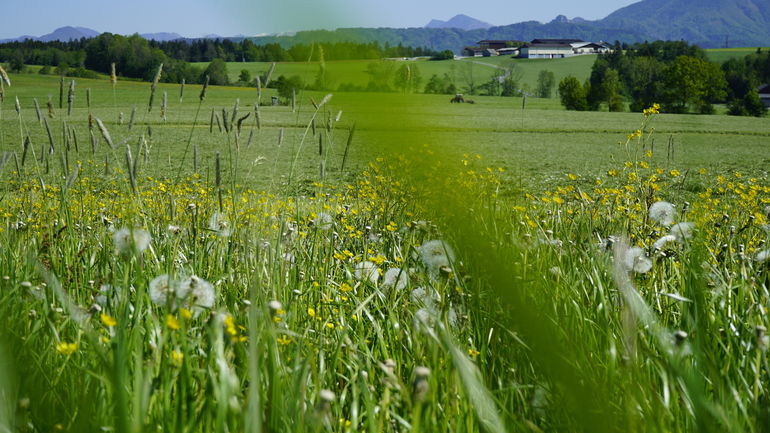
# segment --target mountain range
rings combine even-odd
[[[434,19],[429,22],[424,28],[455,28],[465,30],[487,29],[494,26],[493,25],[476,19],[463,14],[459,14],[447,21],[443,21]]]
[[[342,28],[331,31],[325,30],[302,31],[290,34],[253,36],[248,38],[259,44],[274,43],[289,46],[301,43],[328,42],[378,42],[383,44],[427,47],[436,50],[451,50],[458,52],[464,47],[485,39],[501,39],[526,41],[537,38],[577,38],[592,41],[620,41],[630,43],[648,40],[682,40],[708,48],[728,46],[733,47],[770,46],[770,0],[643,0],[612,12],[603,19],[593,21],[560,15],[548,23],[530,21],[501,26],[494,26],[465,15],[458,15],[447,21],[433,20],[422,28]],[[29,39],[44,41],[81,39],[99,35],[95,30],[79,27],[63,27],[49,34],[38,37],[24,36],[0,42]],[[175,33],[152,33],[140,35],[146,38],[164,41],[184,38]],[[237,41],[245,37],[239,36],[227,38]],[[222,38],[217,35],[208,35],[204,38]]]

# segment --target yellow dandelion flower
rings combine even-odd
[[[101,321],[105,326],[109,327],[113,327],[117,325],[117,320],[113,317],[105,313],[101,313],[100,316]]]
[[[316,316],[316,312],[314,308],[310,307],[308,307],[307,311],[308,315],[312,318],[315,318]]]
[[[184,355],[180,350],[176,349],[171,352],[171,359],[174,364],[178,366],[181,365],[184,359]]]
[[[63,355],[68,356],[74,353],[78,348],[78,343],[59,342],[55,347],[56,351]]]
[[[287,345],[291,343],[293,341],[288,336],[284,335],[278,337],[276,341],[280,344],[283,345]]]
[[[174,316],[170,314],[169,313],[166,317],[166,321],[165,322],[167,327],[173,330],[178,330],[181,328],[181,324],[179,320]]]

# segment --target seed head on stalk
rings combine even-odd
[[[209,84],[209,77],[208,74],[205,78],[202,89],[200,95],[200,100],[201,102],[205,100],[207,89],[207,88]]]
[[[154,98],[157,86],[158,83],[161,77],[163,66],[162,62],[159,66],[155,76],[151,85],[151,92],[149,101],[148,106],[148,113],[152,110]]]

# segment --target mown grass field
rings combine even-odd
[[[766,431],[770,376],[767,359],[770,294],[768,118],[563,111],[555,99],[477,97],[475,104],[450,104],[448,96],[302,92],[297,106],[255,107],[257,89],[210,86],[201,102],[201,86],[188,86],[180,103],[180,85],[158,85],[149,111],[150,83],[76,79],[72,111],[58,107],[59,81],[54,77],[11,75],[0,113],[0,431],[359,432],[591,431],[606,432]],[[48,116],[47,97],[52,95],[54,111]]]
[[[709,60],[721,63],[732,58],[742,57],[756,52],[758,48],[766,52],[770,47],[742,47],[740,48],[721,48],[705,49],[706,53]]]
[[[415,61],[399,60],[374,61],[370,60],[342,61],[329,61],[325,63],[333,87],[348,83],[365,87],[370,80],[370,76],[366,73],[367,67],[370,63],[384,62],[395,70],[405,64],[418,67],[422,78],[423,87],[434,73],[440,77],[446,74],[453,78],[459,87],[463,87],[471,75],[477,86],[489,80],[496,72],[495,67],[512,64],[521,78],[521,82],[531,89],[536,87],[538,73],[542,70],[549,70],[555,73],[556,82],[571,74],[583,81],[590,75],[591,66],[596,56],[589,55],[563,59],[546,60],[542,59],[513,59],[509,56],[468,58],[458,60],[432,61],[425,59]],[[319,62],[278,62],[274,71],[275,76],[284,75],[288,77],[297,75],[306,83],[312,84],[319,69]],[[241,71],[248,70],[252,77],[269,71],[271,63],[249,62],[227,62],[228,73],[232,82],[236,82]],[[196,63],[198,67],[205,68],[208,63]]]

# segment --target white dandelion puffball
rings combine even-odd
[[[677,237],[671,234],[663,236],[654,242],[653,247],[656,250],[661,250],[671,243],[673,243],[677,242]]]
[[[187,298],[187,304],[194,309],[213,308],[216,298],[214,287],[207,281],[199,277],[192,275],[181,282],[177,291],[177,297],[183,299]]]
[[[152,301],[157,305],[162,306],[166,306],[171,298],[172,300],[176,295],[176,282],[167,274],[163,274],[153,279],[149,284],[149,294]]]
[[[678,242],[682,242],[691,239],[693,235],[694,228],[694,224],[691,222],[683,222],[673,225],[670,230],[670,234],[676,237]]]
[[[649,215],[652,220],[658,223],[662,226],[667,227],[674,223],[675,211],[674,205],[670,203],[663,201],[658,201],[650,206],[649,211]]]
[[[755,257],[755,261],[761,263],[762,263],[770,261],[770,249],[766,249],[758,252]]]
[[[450,246],[441,240],[432,240],[423,244],[421,247],[417,248],[426,267],[430,272],[432,274],[438,274],[442,267],[451,267],[451,265],[454,261],[455,257],[454,253]]]
[[[355,266],[354,273],[355,278],[362,280],[367,280],[374,284],[376,284],[379,279],[379,271],[375,264],[368,261],[358,262]]]
[[[391,268],[386,271],[383,277],[383,281],[382,286],[386,288],[394,288],[398,290],[404,289],[408,285],[408,280],[407,271],[403,269],[399,268]]]
[[[330,230],[333,226],[333,220],[332,216],[324,212],[319,212],[313,222],[313,224],[317,227],[322,230]]]
[[[645,256],[643,248],[633,247],[626,251],[623,258],[623,263],[626,269],[638,273],[645,273],[651,270],[652,266],[651,260]]]
[[[230,223],[222,213],[218,212],[214,212],[211,216],[209,220],[209,229],[217,233],[218,236],[225,237],[229,236],[231,233]]]
[[[131,255],[134,251],[140,254],[149,246],[151,239],[150,233],[142,229],[136,228],[131,229],[127,228],[121,228],[113,233],[113,241],[115,248],[116,254]]]

